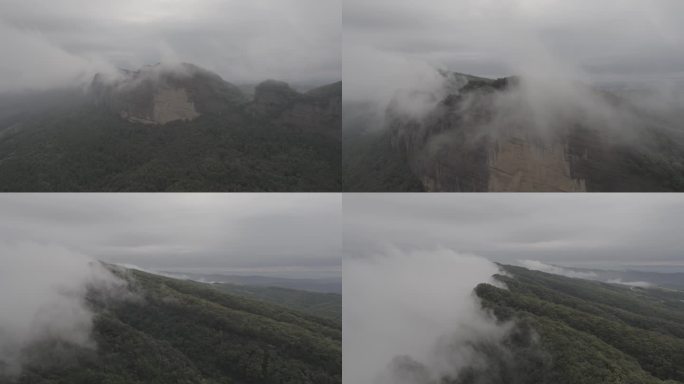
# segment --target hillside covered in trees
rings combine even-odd
[[[138,71],[123,71],[118,81],[97,75],[87,90],[54,91],[47,95],[0,96],[0,191],[224,191],[339,191],[341,187],[341,82],[326,85],[304,92],[295,91],[286,83],[269,80],[257,85],[253,96],[246,95],[242,90],[213,73],[189,64],[184,64],[179,68],[148,66]]]
[[[314,292],[271,286],[260,286],[229,284],[214,284],[217,289],[237,295],[258,300],[262,300],[271,303],[286,306],[293,309],[316,316],[341,321],[342,317],[342,295],[335,293],[330,293]]]
[[[167,278],[138,271],[116,270],[117,274],[128,280],[132,295],[125,299],[113,300],[100,292],[90,292],[87,301],[96,313],[92,337],[98,346],[96,350],[46,340],[27,351],[23,370],[18,378],[0,378],[1,384],[104,383],[200,383],[204,384],[221,383],[260,384],[341,383],[341,323],[337,320],[323,318],[285,307],[228,293],[206,284]]]
[[[512,321],[514,327],[501,346],[487,345],[475,346],[486,358],[486,364],[466,371],[452,383],[622,383],[684,383],[684,292],[669,289],[632,287],[564,277],[513,266],[501,266],[506,273],[496,277],[507,286],[507,290],[488,284],[480,284],[475,291],[486,309],[491,310],[501,323]]]

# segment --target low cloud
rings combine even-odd
[[[482,309],[473,290],[478,283],[493,282],[492,276],[500,271],[495,264],[483,258],[443,250],[404,252],[393,250],[367,258],[345,258],[343,265],[344,284],[343,288],[344,328],[343,351],[343,374],[346,382],[375,384],[436,382],[444,376],[456,376],[461,369],[475,364],[478,358],[472,343],[486,341],[499,342],[505,335],[509,327],[497,323],[493,317]]]
[[[635,128],[658,126],[681,128],[681,119],[684,115],[684,83],[681,16],[682,3],[668,0],[642,1],[608,1],[599,5],[587,0],[568,2],[518,0],[507,2],[461,0],[457,1],[437,0],[427,6],[406,0],[379,0],[370,5],[360,0],[350,0],[345,7],[344,64],[345,104],[366,103],[374,106],[373,113],[382,115],[388,106],[413,118],[421,118],[443,99],[445,84],[438,71],[446,70],[493,78],[517,75],[524,80],[519,87],[487,97],[486,113],[494,115],[486,125],[476,129],[486,134],[521,126],[545,135],[570,126],[581,125],[612,132],[630,140]],[[597,89],[613,91],[623,101],[620,105]],[[483,115],[483,109],[472,108],[471,115]],[[638,16],[640,23],[631,22]],[[382,121],[374,127],[383,127]]]
[[[423,61],[383,51],[368,46],[350,46],[344,48],[343,87],[344,101],[348,103],[367,103],[374,106],[373,113],[382,114],[384,110],[390,103],[394,103],[394,109],[405,113],[411,117],[421,117],[430,110],[445,96],[444,79],[434,67]]]
[[[533,260],[519,260],[518,264],[528,269],[567,277],[606,282],[605,283],[623,285],[633,287],[646,288],[653,287],[655,284],[643,281],[625,281],[619,278],[607,278],[606,275],[611,273],[610,271],[601,273],[598,273],[590,271],[578,271],[553,265],[545,264],[539,261]]]
[[[598,279],[598,275],[593,272],[585,272],[575,271],[567,269],[557,266],[553,265],[545,264],[539,261],[533,260],[519,260],[518,264],[528,269],[573,278],[588,279],[593,280]]]
[[[607,281],[608,283],[615,284],[624,285],[632,287],[647,288],[653,287],[653,284],[647,282],[641,281],[624,281],[620,279],[612,279]]]
[[[114,73],[115,68],[98,56],[85,57],[72,54],[49,40],[42,32],[34,30],[23,30],[7,24],[0,19],[0,45],[4,50],[3,59],[0,65],[0,92],[40,91],[56,88],[78,86],[90,81],[95,73]]]
[[[113,292],[120,292],[127,284],[116,277],[99,262],[84,255],[58,246],[40,245],[32,243],[18,244],[0,243],[0,326],[0,377],[17,375],[21,370],[24,363],[31,362],[27,351],[33,344],[43,341],[66,343],[95,350],[96,345],[91,336],[94,314],[86,301],[86,295],[90,290]]]
[[[44,89],[66,84],[73,85],[91,78],[91,74],[112,67],[135,69],[160,62],[169,63],[190,62],[217,73],[228,81],[236,83],[254,83],[273,78],[304,86],[317,85],[341,80],[341,0],[255,0],[247,2],[236,0],[198,0],[190,2],[167,0],[121,0],[114,3],[102,0],[3,0],[0,4],[0,44],[3,48],[3,60],[0,64],[0,92],[30,89]]]
[[[179,194],[156,196],[148,194],[50,194],[36,201],[35,196],[23,194],[8,194],[0,197],[0,241],[49,242],[73,249],[102,261],[115,264],[133,264],[146,269],[179,272],[233,270],[251,271],[258,275],[261,271],[282,272],[283,277],[324,277],[334,270],[337,277],[340,273],[341,255],[341,196],[337,194]]]

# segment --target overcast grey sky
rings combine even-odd
[[[667,82],[684,80],[684,2],[680,0],[435,0],[425,1],[400,0],[344,0],[343,30],[345,97],[355,99],[378,88],[400,84],[406,86],[407,77],[419,83],[431,80],[424,74],[426,65],[482,76],[537,75],[562,76],[600,82],[622,82],[626,81]]]
[[[317,83],[339,81],[341,76],[341,0],[116,0],[1,0],[0,5],[0,45],[4,57],[0,65],[0,90],[57,86],[73,80],[91,76],[93,72],[116,66],[132,69],[158,62],[190,62],[217,72],[227,80],[238,83],[259,81],[272,78],[298,83]]]
[[[289,277],[339,277],[341,261],[341,196],[337,194],[1,194],[0,199],[0,242],[9,245],[34,244],[64,247],[108,262],[133,264],[145,268],[161,270],[206,271]],[[0,259],[13,257],[0,251]]]
[[[640,265],[645,266],[670,265],[684,267],[684,238],[682,234],[684,215],[684,195],[678,194],[446,194],[345,194],[343,198],[344,222],[344,238],[343,245],[345,257],[364,256],[392,247],[408,250],[416,249],[429,250],[444,247],[462,253],[471,253],[505,263],[514,263],[518,260],[529,259],[568,266],[607,267]]]

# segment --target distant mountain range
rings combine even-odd
[[[155,275],[139,271],[112,267],[115,274],[126,280],[134,297],[117,301],[103,292],[91,291],[86,299],[95,314],[92,336],[97,346],[96,350],[71,345],[47,338],[25,351],[22,375],[14,379],[0,377],[1,384],[96,383],[157,383],[161,384],[178,383],[216,384],[220,383],[341,384],[341,323],[337,314],[341,313],[341,295],[322,295],[290,290],[274,304],[272,293],[256,294],[261,288],[238,290]]]
[[[610,92],[575,83],[555,85],[552,78],[541,84],[514,77],[490,79],[451,72],[442,72],[444,87],[433,94],[402,92],[387,107],[381,120],[369,113],[371,108],[362,104],[345,104],[343,139],[344,189],[350,191],[630,191],[684,191],[684,127],[681,123],[684,110],[660,114],[632,103],[628,95]],[[431,106],[420,114],[408,112],[422,103]]]
[[[74,89],[33,94],[0,96],[0,189],[7,191],[335,191],[340,189],[340,173],[341,81],[301,93],[282,82],[270,80],[258,84],[251,95],[211,72],[190,64],[174,66],[154,65],[135,71],[122,70],[117,74],[97,74],[85,91]]]
[[[581,268],[563,267],[564,269],[585,274],[591,279],[597,280],[609,283],[636,286],[646,287],[650,286],[680,290],[684,291],[684,273],[680,272],[670,272],[666,273],[660,272],[651,272],[635,270],[610,270]]]

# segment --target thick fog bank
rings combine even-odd
[[[476,344],[489,342],[497,344],[505,337],[510,326],[498,324],[492,316],[483,310],[473,290],[480,283],[494,283],[492,276],[500,271],[496,265],[481,257],[459,254],[449,250],[410,252],[392,251],[367,258],[346,258],[343,263],[344,284],[343,289],[343,375],[345,383],[387,384],[392,383],[421,384],[440,380],[445,377],[456,377],[461,370],[483,362],[477,351]]]
[[[35,343],[46,341],[64,343],[95,349],[96,345],[91,337],[94,313],[85,300],[89,291],[105,292],[107,295],[122,291],[126,283],[113,275],[103,264],[84,255],[56,246],[29,244],[19,245],[0,243],[0,326],[0,377],[19,375],[22,366],[29,358],[27,350]]]

